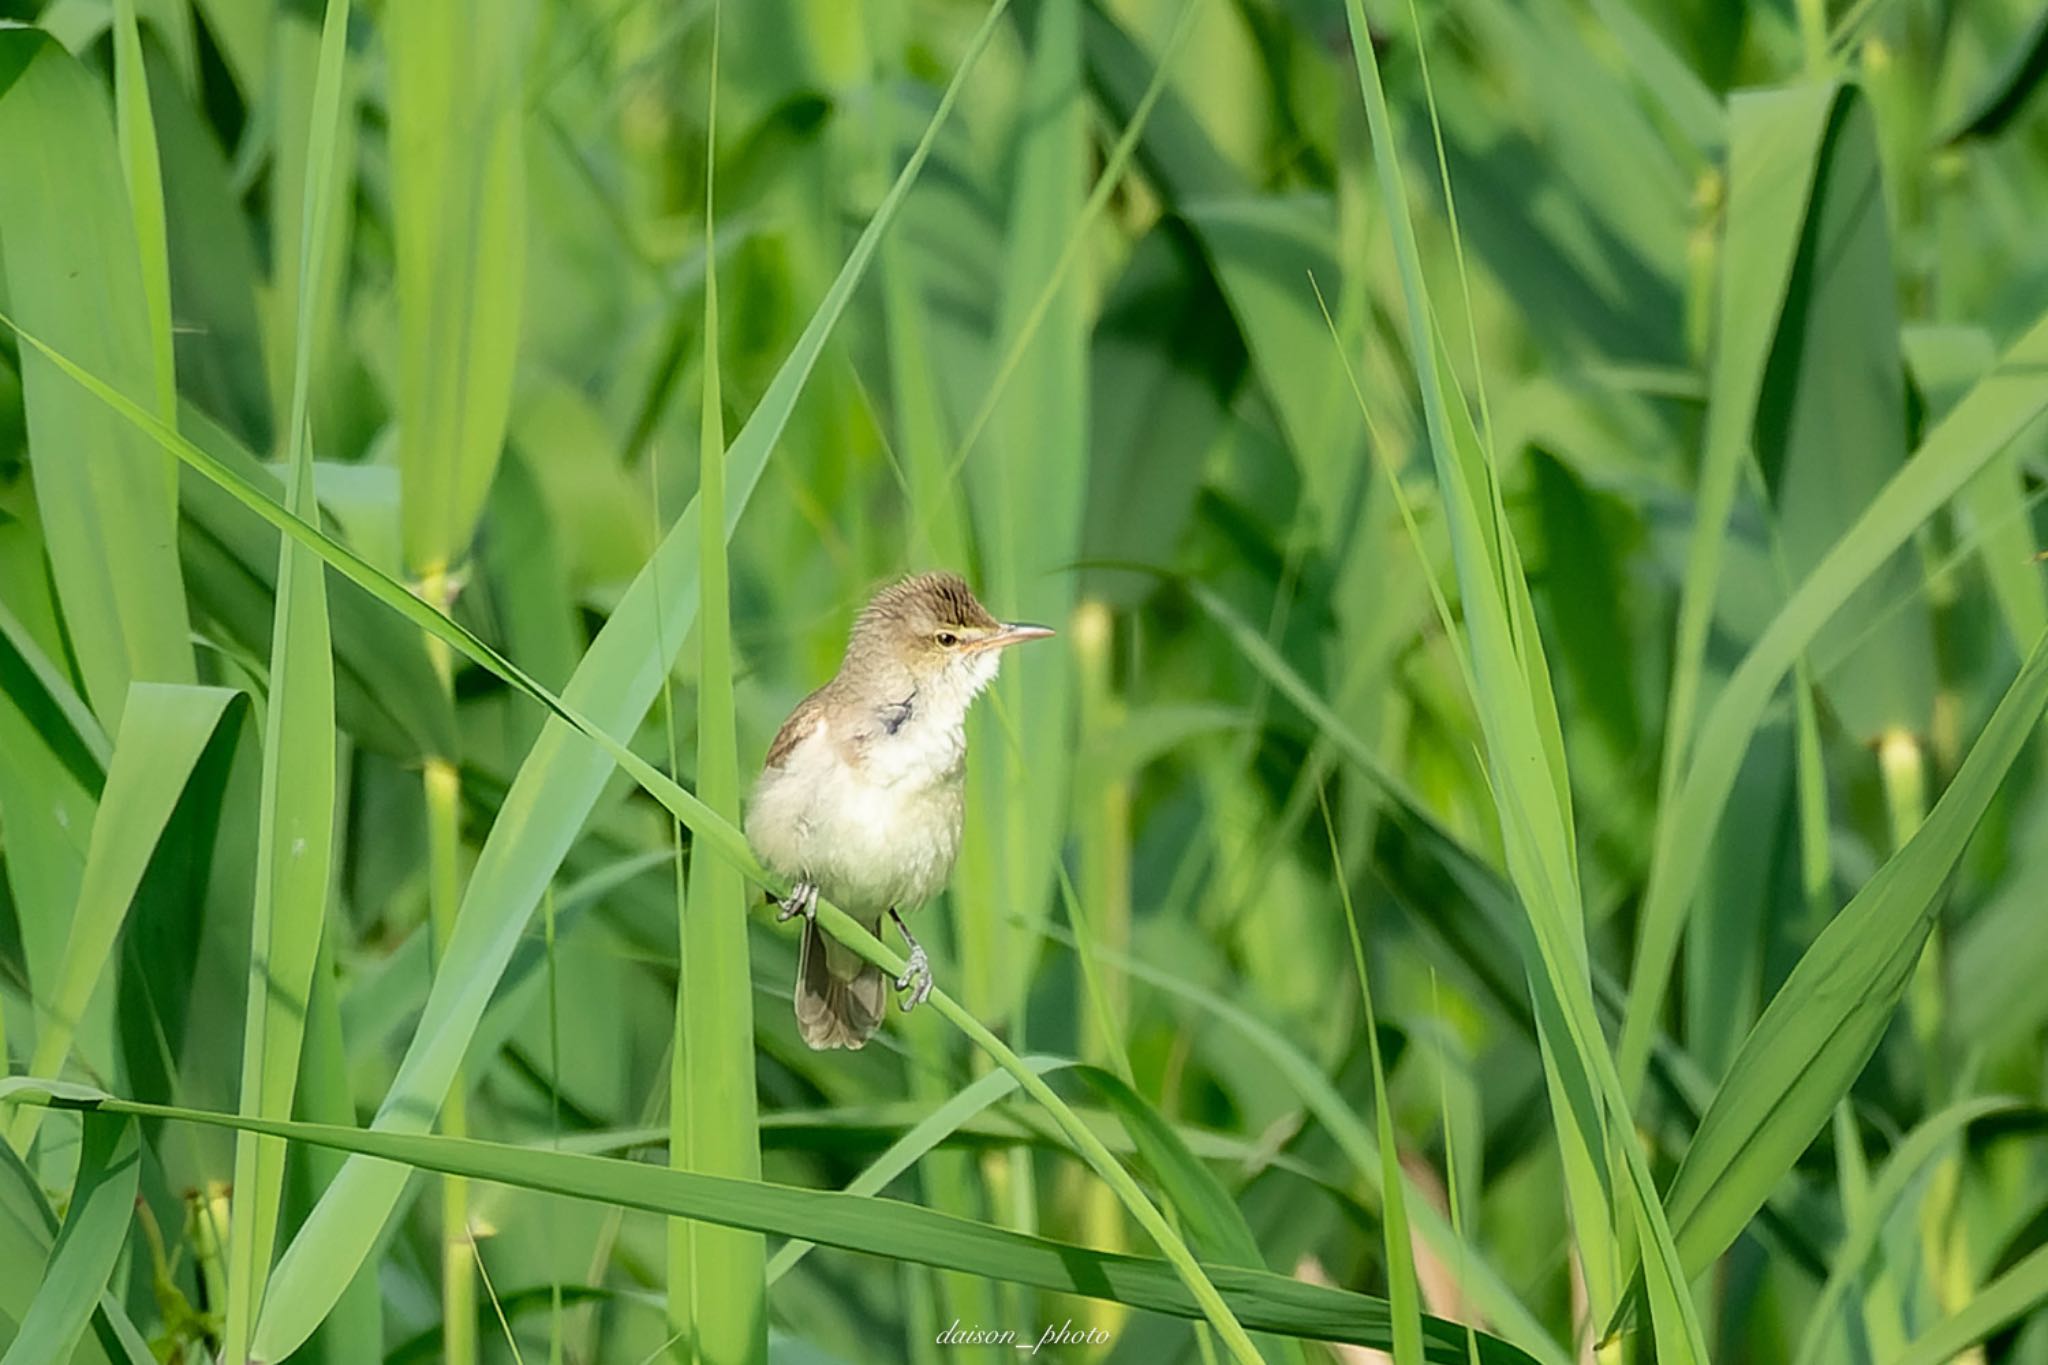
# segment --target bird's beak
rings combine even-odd
[[[1056,633],[1050,628],[1034,624],[1011,623],[1002,625],[999,629],[977,642],[973,647],[977,649],[995,649],[1030,640],[1051,637]]]

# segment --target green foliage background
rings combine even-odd
[[[1463,1361],[2048,1362],[2048,603],[2041,494],[2048,476],[2048,11],[2035,0],[1415,0],[0,0],[0,1211],[0,1344],[17,1360],[1010,1360],[946,1331],[1093,1334],[1060,1358]],[[857,1055],[806,1051],[787,1010],[795,943],[735,825],[745,785],[782,716],[835,667],[850,616],[879,582],[934,565],[965,570],[998,615],[1060,624],[1059,643],[1019,652],[973,720],[968,840],[949,895],[916,919],[943,991]],[[893,970],[901,961],[828,906],[827,924]]]

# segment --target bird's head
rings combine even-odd
[[[1054,634],[1044,626],[1000,622],[983,607],[959,575],[937,571],[911,576],[885,587],[870,601],[855,623],[847,648],[847,668],[862,672],[900,675],[927,694],[973,696],[995,676],[1002,651],[1010,645]]]

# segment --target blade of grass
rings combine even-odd
[[[1268,1263],[1244,1214],[1224,1184],[1196,1156],[1179,1131],[1119,1073],[1087,1065],[1075,1068],[1075,1076],[1099,1095],[1122,1128],[1154,1182],[1165,1194],[1192,1247],[1211,1264],[1264,1270]],[[1282,1365],[1307,1365],[1300,1343],[1286,1337],[1262,1336],[1254,1339],[1262,1359]],[[1398,1348],[1402,1335],[1399,1305],[1394,1305],[1393,1338]]]
[[[1497,478],[1492,422],[1484,385],[1484,366],[1442,126],[1427,58],[1428,41],[1418,36],[1417,57],[1460,290],[1483,438],[1462,401],[1446,405],[1466,480],[1488,494],[1490,519],[1480,526],[1508,606],[1511,639],[1521,657],[1522,682],[1530,698],[1536,738],[1551,777],[1559,830],[1546,843],[1571,881],[1566,943],[1581,959],[1564,979],[1569,984],[1588,963],[1576,879],[1577,834],[1562,731],[1541,636]],[[1583,1075],[1587,1068],[1581,1045],[1561,1062],[1555,1040],[1574,1036],[1554,969],[1549,976],[1530,974],[1533,1012],[1564,1175],[1568,1209],[1578,1242],[1579,1263],[1595,1314],[1617,1295],[1623,1239],[1613,1219],[1612,1157],[1607,1150],[1602,1101]],[[1447,342],[1437,334],[1434,373],[1441,393],[1459,394]],[[1461,670],[1476,707],[1486,701],[1472,660],[1461,655]],[[1430,319],[1414,310],[1417,299],[1426,300],[1417,273],[1403,273],[1418,282],[1408,301],[1420,331]],[[1449,639],[1460,635],[1447,617],[1439,592],[1435,603]],[[1410,22],[1422,33],[1419,11],[1409,0]],[[1403,509],[1412,539],[1415,527]],[[1538,955],[1545,954],[1539,932]]]
[[[340,937],[341,917],[332,915],[312,977],[293,1117],[312,1122],[351,1124],[357,1116],[351,1088],[333,956],[333,945]],[[374,1263],[361,1268],[304,1351],[312,1361],[340,1365],[374,1356],[384,1341],[384,1311]],[[342,1165],[344,1155],[330,1149],[313,1148],[302,1152],[288,1168],[285,1226],[296,1226],[330,1183]],[[344,772],[336,790],[347,790],[349,776]]]
[[[1858,1283],[1886,1225],[1910,1186],[1926,1168],[1969,1124],[1995,1116],[2016,1115],[2026,1108],[2016,1101],[1995,1097],[1982,1097],[1958,1102],[1922,1122],[1893,1149],[1876,1181],[1872,1182],[1859,1207],[1850,1210],[1848,1225],[1821,1293],[1808,1315],[1795,1358],[1796,1365],[1817,1365],[1830,1331],[1838,1325],[1837,1315],[1845,1297]]]
[[[1782,557],[1790,582],[1804,575],[1905,461],[1910,444],[1892,235],[1886,221],[1887,190],[1873,100],[1851,87],[1832,104],[1813,172],[1813,186],[1779,335],[1767,370],[1755,433],[1756,463],[1767,484],[1774,558]],[[1920,555],[1906,546],[1870,576],[1812,647],[1817,684],[1846,735],[1866,745],[1896,730],[1924,736],[1930,729],[1936,686],[1933,630]]]
[[[314,553],[287,539],[281,550],[276,647],[271,661],[247,1017],[244,1036],[242,1112],[279,1118],[291,1114],[308,996],[325,916],[336,795],[333,684],[322,567]],[[283,1144],[244,1135],[239,1139],[230,1247],[235,1295],[229,1302],[229,1360],[246,1360],[247,1333],[263,1291],[276,1236],[284,1163]],[[299,450],[297,504],[310,509],[313,504],[310,453]]]
[[[1017,1079],[1006,1071],[994,1071],[974,1079],[913,1125],[845,1186],[845,1194],[876,1195],[969,1121],[1018,1089]],[[766,1278],[770,1286],[790,1272],[818,1244],[798,1238],[785,1242],[767,1263]],[[1024,1065],[1041,1075],[1072,1067],[1075,1063],[1058,1057],[1029,1055],[1022,1058]]]
[[[1898,1359],[1895,1365],[1937,1365],[1963,1356],[2007,1323],[2019,1321],[2048,1300],[2048,1246],[2039,1248],[1979,1290],[1968,1303],[1915,1339]]]
[[[1800,364],[1836,365],[1842,345],[1826,349],[1826,362],[1803,362],[1799,347],[1825,326],[1869,334],[1868,319],[1841,318],[1868,289],[1824,293],[1843,269],[1840,219],[1868,212],[1876,197],[1843,179],[1875,168],[1849,154],[1875,155],[1861,102],[1838,85],[1824,84],[1740,95],[1732,104],[1727,256],[1743,266],[1720,271],[1719,325],[1702,468],[1680,611],[1660,787],[1660,810],[1670,812],[1689,762],[1708,632],[1713,621],[1731,512],[1756,440],[1760,456],[1776,457],[1776,515],[1795,576],[1819,556],[1840,506],[1895,431],[1901,403],[1862,398],[1837,402],[1875,426],[1841,452],[1828,455],[1825,442],[1853,419],[1832,411],[1826,384],[1801,381]],[[1660,819],[1640,926],[1618,1059],[1632,1095],[1641,1087],[1653,1022],[1663,1007],[1672,963],[1697,879],[1675,880],[1670,849],[1694,834],[1682,821]],[[1853,672],[1832,698],[1868,736],[1869,717],[1909,708],[1859,684]],[[1861,670],[1885,678],[1884,687],[1910,692],[1913,667],[1894,658],[1891,666]],[[1800,431],[1820,427],[1803,445],[1824,448],[1799,459],[1778,428]],[[1840,385],[1887,372],[1884,364],[1847,364]],[[1818,251],[1826,251],[1824,270],[1812,262]]]
[[[1635,1233],[1645,1247],[1658,1355],[1672,1362],[1705,1360],[1703,1338],[1647,1163],[1628,1122],[1629,1105],[1593,1005],[1559,728],[1525,580],[1487,459],[1461,400],[1456,405],[1424,284],[1395,141],[1361,0],[1346,0],[1352,46],[1406,305],[1411,357],[1418,369],[1432,451],[1465,604],[1478,710],[1512,879],[1527,911],[1536,952],[1528,970],[1541,1015],[1547,1003],[1563,1032],[1550,1052],[1563,1085],[1553,1088],[1553,1113],[1567,1151],[1578,1141],[1594,1143],[1593,1159],[1620,1176]],[[1620,1225],[1578,1228],[1596,1252],[1614,1246]]]
[[[157,415],[169,422],[175,422],[177,402],[167,234],[159,152],[134,0],[116,0],[113,30],[117,132],[141,271]]]
[[[1659,837],[1642,914],[1648,945],[1638,950],[1638,971],[1655,964],[1647,926],[1679,922],[1678,903],[1697,883],[1749,741],[1779,685],[1828,620],[1938,508],[1946,503],[2048,404],[2048,317],[2042,318],[2012,344],[1998,365],[1970,390],[1799,585],[1758,638],[1713,703],[1691,748],[1694,757],[1659,822]],[[1645,1047],[1635,1036],[1653,1025],[1655,1011],[1642,1003],[1660,973],[1639,982],[1630,1006],[1637,1031],[1623,1033],[1638,1053]]]
[[[267,373],[271,408],[278,418],[272,439],[280,448],[291,439],[284,417],[289,411],[298,359],[295,349],[297,319],[310,309],[314,317],[311,403],[312,423],[325,443],[338,442],[348,425],[345,289],[353,230],[357,161],[356,111],[360,83],[353,65],[344,63],[343,116],[335,128],[330,173],[340,178],[327,203],[330,217],[323,229],[330,245],[322,272],[309,275],[301,258],[309,227],[305,220],[309,181],[318,174],[310,159],[316,117],[312,101],[322,55],[320,11],[311,5],[286,7],[261,19],[271,84],[259,94],[269,112],[270,163],[268,173],[270,281],[264,293]]]
[[[42,1283],[0,1365],[35,1365],[69,1359],[108,1284],[125,1243],[136,1200],[142,1162],[138,1125],[134,1118],[110,1114],[86,1115],[78,1175],[71,1192],[70,1205],[51,1252]]]
[[[1815,939],[1744,1042],[1671,1183],[1666,1205],[1688,1270],[1697,1273],[1730,1244],[1826,1122],[1875,1049],[1912,974],[1957,860],[2048,703],[2048,636],[2042,638],[1922,827]]]
[[[466,551],[502,451],[511,404],[525,267],[525,200],[521,110],[520,8],[484,0],[393,7],[381,16],[389,59],[393,253],[399,322],[397,416],[405,555],[409,570],[428,583],[455,572]]]
[[[219,689],[139,683],[132,688],[89,840],[83,874],[58,976],[47,995],[27,1073],[34,1076],[58,1076],[71,1050],[73,1038],[108,967],[133,897],[192,772],[239,693]],[[16,1114],[7,1136],[15,1150],[26,1153],[41,1119],[32,1110]]]
[[[518,349],[525,227],[518,8],[479,0],[459,4],[399,5],[384,16],[389,61],[394,257],[399,326],[397,410],[403,553],[427,600],[445,609],[453,600],[458,573],[504,446]],[[469,1200],[461,1180],[442,1182],[443,1312],[449,1365],[469,1365],[477,1358],[476,1251],[470,1235]],[[435,758],[423,770],[429,824],[430,910],[437,947],[445,951],[461,904],[460,776],[453,763]],[[459,1135],[467,1130],[468,1081],[459,1067],[440,1112],[444,1130]],[[452,693],[452,665],[445,650],[429,646],[444,689]]]
[[[1532,1002],[1529,1020],[1544,1064],[1546,1084],[1553,1094],[1576,1094],[1579,1098],[1552,1108],[1566,1181],[1567,1206],[1575,1229],[1582,1229],[1578,1262],[1593,1306],[1612,1301],[1618,1290],[1618,1243],[1601,1230],[1610,1195],[1604,1170],[1587,1135],[1598,1122],[1579,1117],[1588,1102],[1582,1087],[1567,1092],[1567,1080],[1559,1071],[1551,1040],[1563,1031],[1554,995],[1547,995],[1540,979],[1530,975]],[[1467,692],[1476,699],[1479,693],[1468,651],[1459,647],[1459,631],[1432,568],[1408,498],[1391,463],[1381,464],[1411,542],[1421,560],[1439,623],[1452,646]],[[1356,759],[1366,755],[1366,748],[1319,698],[1315,697],[1269,648],[1253,655],[1255,662],[1316,719],[1325,736],[1333,737],[1342,751]],[[1447,202],[1452,200],[1440,128],[1436,140],[1439,167]],[[1426,815],[1418,821],[1439,843],[1455,850],[1456,842],[1436,828]],[[1528,639],[1536,639],[1533,612],[1523,594],[1521,612]],[[1539,688],[1545,669],[1540,663],[1529,668],[1532,689],[1547,698],[1548,690]],[[1374,423],[1354,376],[1351,387],[1369,430]],[[1468,856],[1468,874],[1492,882],[1492,874]],[[1560,734],[1552,736],[1553,762],[1562,770]],[[1322,310],[1333,341],[1342,344],[1326,305]],[[1480,362],[1476,333],[1471,338],[1475,366]],[[1401,807],[1403,817],[1415,822],[1420,814]],[[1465,305],[1469,319],[1471,308],[1468,284]],[[1568,800],[1569,792],[1560,788],[1560,800]],[[1439,367],[1447,382],[1449,367]]]
[[[1137,959],[1098,947],[1095,952],[1104,962],[1152,986],[1190,1001],[1248,1042],[1282,1078],[1331,1137],[1375,1200],[1382,1200],[1379,1144],[1374,1134],[1315,1061],[1274,1028],[1212,992]],[[1410,1213],[1411,1224],[1439,1257],[1466,1267],[1465,1292],[1469,1299],[1516,1347],[1552,1365],[1561,1365],[1569,1358],[1497,1270],[1467,1244],[1456,1238],[1442,1216],[1419,1193]],[[1045,931],[1057,940],[1064,933],[1055,926]]]
[[[1741,270],[1721,270],[1712,383],[1668,689],[1660,790],[1668,800],[1690,755],[1708,631],[1712,621],[1729,518],[1739,490],[1772,339],[1776,334],[1813,180],[1813,169],[1835,92],[1830,86],[1744,94],[1732,102],[1726,254],[1745,263]],[[1633,1010],[1619,1052],[1624,1078],[1639,1074],[1640,1025]]]
[[[41,1281],[26,1273],[29,1267],[42,1267],[44,1275],[60,1225],[46,1198],[42,1183],[10,1148],[0,1142],[0,1257],[23,1273],[0,1278],[0,1311],[12,1326],[20,1324],[33,1307]],[[111,1290],[100,1295],[89,1335],[83,1335],[71,1359],[83,1365],[97,1365],[109,1361],[124,1361],[131,1365],[156,1365],[156,1359]]]
[[[361,594],[342,591],[329,600],[335,657],[337,714],[342,726],[360,745],[414,765],[431,756],[453,756],[457,744],[452,705],[439,684],[422,635]],[[219,629],[259,658],[270,652],[280,543],[274,526],[187,462],[180,481],[181,549],[194,599]],[[283,507],[289,487],[223,429],[186,404],[178,429],[272,503]]]
[[[752,977],[747,928],[747,889],[737,865],[700,844],[690,858],[687,910],[678,927],[681,956],[670,1089],[671,1167],[744,1179],[760,1178]],[[764,1361],[767,1351],[765,1248],[759,1234],[678,1220],[668,1226],[668,1319],[684,1358],[724,1362]],[[738,823],[740,789],[734,707],[729,568],[724,537],[700,535],[696,778],[700,798],[725,821]],[[700,421],[698,506],[718,507],[726,504],[726,451],[722,404],[717,271],[707,268],[704,282],[702,403]],[[716,261],[715,171],[717,160],[719,54],[723,7],[714,0],[706,118],[705,257]]]
[[[0,1102],[44,1104],[239,1129],[351,1151],[382,1164],[445,1172],[670,1216],[690,1217],[928,1265],[953,1265],[975,1273],[1190,1318],[1203,1311],[1176,1272],[1161,1260],[1088,1250],[888,1200],[675,1171],[644,1163],[430,1134],[405,1134],[273,1120],[119,1100],[89,1086],[24,1078],[0,1080]],[[1311,1285],[1268,1271],[1218,1265],[1209,1272],[1258,1329],[1307,1338],[1381,1347],[1390,1342],[1384,1302],[1358,1293]],[[1431,1319],[1425,1322],[1429,1359],[1450,1365],[1465,1359],[1465,1328]],[[1530,1356],[1496,1337],[1480,1335],[1481,1356],[1488,1365],[1529,1365]]]
[[[322,561],[313,549],[280,536],[263,758],[240,1095],[241,1113],[287,1119],[293,1111],[313,977],[321,946],[332,865],[336,798],[336,745],[333,656]],[[325,18],[311,125],[294,369],[288,435],[291,512],[317,521],[308,413],[311,383],[314,313],[309,282],[321,275],[329,248],[330,210],[350,0],[330,0]],[[229,1287],[225,1347],[227,1365],[245,1365],[251,1331],[266,1288],[278,1230],[285,1172],[284,1143],[237,1133],[229,1244]]]
[[[0,140],[11,152],[0,160],[0,259],[10,311],[130,395],[160,404],[148,299],[116,141],[98,82],[49,36],[33,28],[0,28]],[[36,500],[67,633],[95,713],[112,734],[134,679],[186,684],[194,678],[182,577],[175,551],[175,466],[140,433],[63,379],[41,354],[20,357],[22,391]]]
[[[1381,1218],[1383,1255],[1388,1285],[1395,1365],[1419,1365],[1423,1358],[1421,1303],[1406,1205],[1405,1186],[1393,1126],[1364,949],[1335,826],[1324,791],[1318,787],[1317,799],[1329,845],[1333,877],[1339,892],[1361,998],[1363,1027],[1368,1041],[1383,1196]]]

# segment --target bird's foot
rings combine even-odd
[[[807,881],[799,881],[791,890],[787,897],[778,902],[780,909],[776,922],[784,922],[800,914],[808,920],[814,919],[820,891],[816,885]]]
[[[908,1012],[928,999],[934,987],[933,978],[927,954],[923,948],[913,942],[907,958],[905,973],[894,981],[896,990],[907,993],[900,1004],[901,1011]]]

